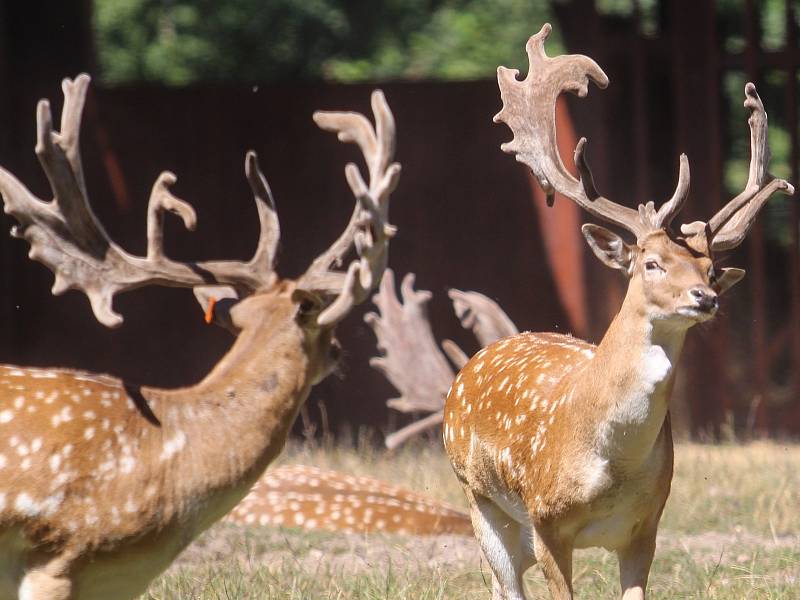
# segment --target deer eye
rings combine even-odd
[[[660,266],[658,262],[654,260],[647,260],[645,263],[645,269],[650,272],[663,271],[665,270]]]
[[[300,302],[299,307],[299,311],[303,314],[307,314],[311,312],[317,308],[317,303],[309,298],[305,298]]]

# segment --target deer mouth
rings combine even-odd
[[[676,312],[680,315],[689,318],[698,322],[701,322],[709,320],[714,317],[718,309],[716,306],[700,305],[696,305],[694,306],[687,306],[679,307]]]

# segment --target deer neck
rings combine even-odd
[[[173,452],[175,457],[170,464],[176,492],[183,497],[192,497],[209,507],[206,521],[212,522],[235,505],[281,450],[300,407],[307,397],[312,384],[311,363],[302,332],[292,323],[277,331],[273,328],[242,331],[231,349],[200,384],[178,390],[153,390],[149,398],[162,398],[159,403],[163,444],[162,454]]]
[[[631,286],[620,311],[613,321],[598,348],[595,358],[589,366],[591,373],[582,382],[592,388],[584,390],[595,402],[600,414],[597,443],[600,453],[624,463],[639,464],[649,456],[662,430],[674,381],[675,373],[688,327],[659,319],[652,319],[643,308],[640,291]]]

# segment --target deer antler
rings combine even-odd
[[[0,191],[5,201],[5,211],[20,223],[11,232],[31,243],[30,257],[43,263],[55,273],[54,295],[70,289],[82,290],[89,298],[96,318],[109,328],[122,324],[122,318],[112,308],[114,294],[150,284],[196,288],[200,292],[245,296],[271,287],[276,283],[275,260],[281,231],[271,192],[253,151],[246,154],[245,172],[254,196],[260,225],[260,237],[253,257],[249,262],[231,261],[180,262],[169,259],[163,252],[163,215],[166,210],[179,215],[188,229],[193,230],[197,219],[192,207],[169,191],[177,179],[171,172],[163,172],[152,187],[147,216],[147,253],[145,257],[130,255],[112,241],[90,208],[83,176],[79,147],[80,122],[90,79],[85,73],[73,80],[65,79],[62,85],[65,99],[60,132],[53,131],[49,101],[41,100],[37,108],[37,153],[55,197],[48,203],[36,197],[10,173],[0,167]],[[382,93],[376,91],[371,98],[376,117],[377,133],[362,115],[355,113],[317,113],[313,116],[322,129],[338,131],[340,140],[357,142],[367,161],[371,181],[367,187],[354,164],[346,165],[346,176],[358,202],[351,221],[339,239],[313,263],[300,282],[301,287],[336,297],[317,319],[320,325],[334,325],[377,284],[385,267],[388,242],[396,230],[388,222],[388,197],[397,184],[401,166],[392,162],[395,138],[394,119]],[[359,256],[344,273],[329,270],[334,263],[338,265],[352,245]]]
[[[396,389],[401,393],[400,397],[386,401],[389,407],[402,412],[430,412],[431,414],[387,436],[386,441],[387,448],[395,448],[417,434],[440,424],[443,418],[442,407],[455,373],[444,354],[460,368],[466,363],[467,357],[457,345],[448,339],[442,342],[443,354],[437,345],[431,329],[426,307],[432,296],[429,291],[413,289],[415,275],[407,273],[401,284],[402,303],[397,299],[394,275],[391,269],[387,269],[377,294],[372,297],[380,313],[369,312],[364,318],[376,334],[378,349],[383,352],[383,356],[371,358],[370,364],[383,373]],[[517,331],[513,323],[496,303],[479,293],[450,290],[454,308],[464,327],[472,329],[482,346]]]
[[[452,289],[447,292],[453,303],[454,310],[463,327],[471,330],[478,340],[480,345],[484,347],[499,339],[519,333],[514,323],[495,301],[478,292]]]
[[[529,39],[526,46],[530,67],[526,80],[516,80],[518,70],[499,67],[497,76],[503,103],[503,109],[495,115],[494,121],[506,123],[514,135],[513,141],[502,144],[502,149],[530,168],[547,195],[550,205],[556,191],[566,196],[595,217],[608,221],[633,233],[639,239],[654,230],[666,227],[681,208],[688,194],[689,180],[688,160],[681,155],[679,180],[674,196],[656,212],[653,203],[641,205],[635,210],[616,203],[600,195],[596,189],[586,156],[586,139],[582,138],[576,147],[574,159],[581,178],[577,180],[567,171],[558,153],[556,141],[555,108],[557,97],[564,91],[569,91],[581,97],[587,96],[589,79],[602,89],[608,85],[608,78],[594,60],[582,55],[569,55],[550,58],[545,53],[544,44],[552,29],[550,24],[545,24],[540,31]]]
[[[150,196],[147,221],[148,249],[146,258],[130,255],[112,241],[92,211],[88,201],[79,151],[79,134],[82,112],[90,80],[89,75],[81,74],[74,81],[66,79],[61,83],[65,99],[60,132],[53,131],[49,101],[41,100],[37,107],[37,139],[36,152],[55,197],[48,203],[35,196],[9,172],[0,167],[0,190],[5,202],[5,211],[20,223],[12,229],[12,235],[26,239],[31,245],[29,256],[50,268],[56,274],[52,292],[57,295],[71,288],[83,291],[89,299],[96,318],[106,326],[115,327],[122,323],[122,317],[112,309],[113,296],[120,292],[153,283],[170,286],[192,286],[213,283],[226,284],[249,292],[271,285],[274,280],[273,264],[279,229],[273,201],[265,180],[258,168],[255,153],[248,153],[246,165],[247,176],[254,191],[261,227],[261,236],[256,254],[249,263],[229,261],[182,263],[167,258],[163,252],[163,211],[170,211],[180,216],[188,229],[194,230],[196,220],[194,211],[190,205],[171,194],[169,187],[177,181],[173,173],[165,172],[158,177]]]
[[[357,143],[363,154],[368,168],[369,186],[365,183],[357,166],[351,162],[345,166],[345,175],[356,200],[356,205],[349,224],[339,238],[314,261],[298,283],[300,288],[320,290],[339,294],[337,298],[318,318],[319,325],[335,324],[355,305],[362,303],[377,284],[386,266],[388,243],[397,230],[388,223],[389,196],[399,181],[400,165],[392,162],[395,148],[395,123],[382,92],[376,91],[372,93],[371,102],[376,124],[375,129],[363,115],[351,112],[316,112],[313,119],[322,129],[337,132],[340,141]],[[350,263],[346,273],[330,270],[334,266],[340,266],[345,255],[353,246],[359,258]]]
[[[376,335],[378,348],[385,356],[372,358],[369,364],[383,373],[400,393],[402,397],[387,401],[388,406],[401,412],[440,411],[455,373],[436,344],[427,314],[426,306],[432,296],[431,292],[413,289],[415,274],[407,273],[401,284],[402,303],[397,300],[394,275],[391,269],[387,269],[379,288],[379,292],[372,297],[380,312],[365,314],[365,319]]]
[[[751,157],[748,180],[744,190],[721,209],[705,224],[700,221],[682,226],[683,233],[688,235],[705,233],[713,250],[722,251],[734,248],[743,241],[761,209],[774,192],[780,192],[790,195],[794,194],[794,188],[787,181],[775,178],[767,171],[771,152],[768,143],[768,119],[761,100],[753,83],[747,83],[745,87],[745,96],[744,107],[750,110],[749,118]]]

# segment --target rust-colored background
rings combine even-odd
[[[82,132],[83,158],[92,205],[114,239],[130,252],[144,253],[146,204],[151,184],[163,168],[179,175],[175,193],[191,202],[198,211],[198,232],[188,234],[172,219],[166,227],[166,251],[177,259],[248,258],[257,239],[257,222],[242,168],[245,150],[256,149],[277,201],[283,232],[280,274],[294,276],[343,229],[353,201],[343,177],[343,164],[359,155],[313,125],[310,114],[317,108],[369,111],[369,87],[319,84],[227,89],[91,89]],[[382,85],[399,125],[397,155],[404,173],[392,201],[392,220],[401,230],[392,245],[390,263],[397,273],[417,272],[417,286],[435,292],[430,312],[437,336],[455,339],[469,352],[478,348],[460,328],[446,300],[447,287],[479,290],[495,298],[522,329],[572,331],[597,341],[624,294],[623,282],[587,255],[577,225],[586,219],[562,199],[552,211],[545,208],[523,167],[498,149],[510,132],[490,121],[500,104],[494,80],[463,83],[394,83]],[[766,65],[784,64],[791,74],[785,99],[792,124],[793,183],[797,184],[797,41],[777,57],[758,50],[758,39],[748,40],[753,50],[732,58],[715,49],[713,14],[692,2],[670,2],[674,26],[656,41],[637,37],[634,26],[604,21],[578,1],[558,10],[564,37],[571,50],[591,53],[613,81],[608,91],[591,90],[588,100],[569,100],[559,117],[567,156],[576,135],[586,135],[598,187],[605,194],[628,204],[671,196],[681,150],[690,154],[693,190],[682,219],[707,218],[725,197],[720,185],[727,140],[721,124],[726,117],[718,86],[725,68],[746,70],[757,82]],[[110,373],[151,385],[176,386],[197,381],[231,344],[227,333],[203,326],[200,310],[188,290],[145,289],[117,297],[116,306],[126,319],[122,328],[108,331],[95,321],[85,298],[73,291],[58,299],[50,296],[51,273],[26,258],[28,244],[0,235],[0,361],[30,365],[59,365]],[[769,244],[757,231],[753,240],[725,259],[726,264],[748,267],[748,278],[725,299],[722,317],[691,334],[675,402],[682,430],[715,437],[731,426],[740,433],[800,433],[800,325],[796,235],[790,248]],[[33,152],[35,100],[48,96],[60,111],[59,77],[93,69],[87,1],[70,7],[0,1],[0,163],[45,198],[50,194]],[[364,306],[344,322],[338,334],[347,352],[340,377],[331,377],[313,390],[309,405],[313,419],[324,402],[333,429],[366,425],[385,430],[394,418],[382,403],[395,392],[366,362],[374,352],[374,337],[363,321]]]

